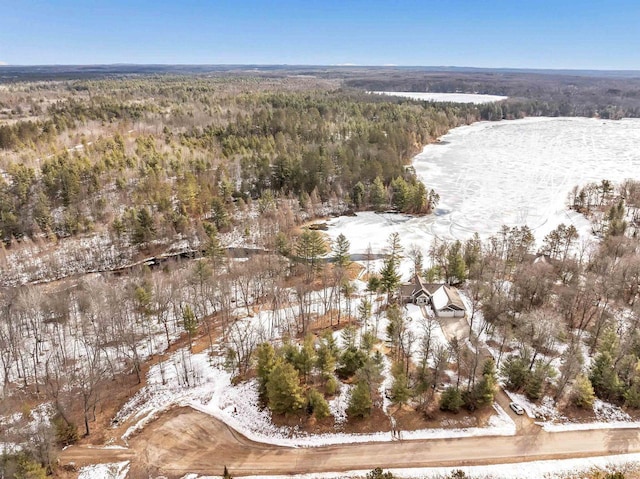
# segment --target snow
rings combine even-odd
[[[293,428],[274,426],[269,410],[260,408],[256,379],[232,386],[230,373],[225,371],[216,362],[221,358],[210,358],[206,352],[186,356],[179,350],[165,363],[163,372],[160,365],[153,365],[148,374],[148,384],[131,399],[117,416],[118,422],[131,420],[135,423],[122,435],[125,440],[148,423],[160,413],[175,405],[188,406],[217,418],[252,440],[269,444],[293,447],[316,447],[328,445],[368,442],[392,441],[391,431],[368,434],[345,434],[341,433],[310,435]],[[515,425],[499,406],[495,405],[497,416],[491,418],[488,428],[430,429],[402,432],[403,439],[429,439],[474,436],[499,436],[515,434]],[[330,409],[338,414],[338,424],[343,419],[348,399],[349,387],[342,385],[340,394],[330,402]],[[389,360],[385,357],[385,369],[390,367]],[[386,382],[381,388],[390,387]],[[190,358],[186,364],[184,357]]]
[[[439,216],[431,228],[434,235],[463,239],[476,232],[483,236],[494,233],[504,224],[511,226],[528,225],[540,239],[560,223],[576,223],[577,229],[583,231],[588,222],[580,215],[566,210],[567,195],[574,186],[605,178],[615,182],[640,175],[640,154],[635,146],[640,139],[640,120],[609,121],[579,118],[530,118],[521,120],[479,123],[454,129],[442,138],[442,143],[429,145],[413,159],[416,172],[429,188],[434,188],[440,195]]]
[[[347,422],[347,410],[351,392],[354,387],[353,385],[342,384],[339,393],[332,399],[328,402],[330,411],[334,418],[337,425],[343,424]]]
[[[130,464],[129,461],[115,463],[101,464],[86,466],[81,468],[79,474],[78,479],[125,479],[128,473]]]
[[[441,102],[467,103],[482,104],[491,103],[507,99],[508,97],[504,96],[468,93],[449,93],[427,92],[390,92],[376,91],[370,93],[407,98],[420,101]]]
[[[528,119],[492,122],[481,122],[453,129],[436,144],[427,145],[412,161],[418,176],[429,189],[434,189],[441,197],[434,215],[419,217],[397,214],[358,213],[356,217],[342,217],[330,220],[328,234],[333,240],[342,232],[350,242],[352,254],[364,254],[370,244],[373,254],[383,253],[389,233],[398,232],[406,252],[411,244],[419,244],[426,258],[432,239],[466,240],[477,232],[483,239],[495,233],[504,225],[512,227],[526,225],[531,228],[538,241],[561,223],[574,224],[584,241],[590,237],[591,225],[585,217],[566,208],[568,196],[573,187],[606,178],[614,182],[640,176],[640,151],[636,146],[640,141],[640,119],[628,119],[616,121],[579,118],[528,118]]]
[[[539,405],[531,402],[522,394],[512,392],[505,389],[506,393],[512,401],[516,402],[524,408],[526,414],[531,418],[539,421],[535,422],[547,432],[573,431],[580,430],[615,429],[640,428],[640,422],[635,421],[625,412],[617,406],[598,399],[594,401],[593,409],[596,417],[596,421],[581,423],[577,423],[569,422],[568,418],[564,416],[558,411],[552,398],[547,396],[543,397]]]
[[[593,406],[594,411],[598,420],[602,421],[625,422],[631,421],[631,417],[619,407],[601,400],[595,398]]]
[[[443,308],[448,304],[449,300],[444,287],[439,287],[434,293],[432,297],[432,301],[435,309],[439,310]]]
[[[558,460],[536,461],[508,464],[501,464],[482,466],[466,466],[444,467],[384,469],[390,472],[396,477],[403,478],[436,478],[440,479],[450,477],[456,471],[463,471],[466,476],[476,479],[523,479],[562,478],[569,474],[585,473],[597,468],[611,471],[629,465],[636,465],[640,459],[640,454],[622,454],[609,456],[598,456],[585,458]],[[339,473],[322,473],[279,476],[245,476],[246,479],[326,479],[361,478],[366,476],[371,470],[353,470]],[[182,479],[212,479],[213,476],[199,476],[195,474],[189,474]]]
[[[412,360],[415,365],[419,365],[423,359],[420,346],[429,329],[431,336],[431,348],[432,350],[439,345],[446,346],[448,342],[437,319],[432,314],[427,320],[424,316],[420,307],[413,304],[407,304],[405,307],[406,328],[413,336],[415,340],[412,351]],[[425,307],[428,315],[431,311],[430,307]],[[429,366],[433,366],[432,362],[432,358],[428,358],[431,362]]]

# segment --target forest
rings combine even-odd
[[[192,357],[203,353],[231,376],[233,385],[255,385],[259,400],[278,426],[300,421],[307,432],[366,431],[376,423],[404,427],[411,421],[427,426],[443,414],[467,414],[479,425],[485,425],[500,384],[536,404],[549,397],[563,414],[579,414],[601,400],[636,415],[640,404],[640,341],[637,332],[640,267],[637,231],[640,188],[633,179],[617,186],[607,181],[574,188],[569,206],[590,219],[597,242],[587,248],[571,225],[560,225],[538,248],[529,228],[504,228],[490,238],[403,248],[397,235],[389,237],[385,251],[354,259],[344,235],[331,243],[317,219],[369,210],[427,216],[438,206],[439,193],[417,179],[410,158],[452,128],[476,122],[548,115],[581,115],[608,118],[638,116],[633,80],[613,79],[595,103],[580,99],[604,88],[605,80],[575,79],[571,100],[555,90],[567,78],[543,78],[536,91],[522,90],[532,76],[507,75],[500,89],[482,88],[476,76],[409,72],[398,88],[460,89],[518,96],[504,102],[482,105],[421,102],[368,94],[359,88],[392,87],[373,73],[341,70],[302,75],[278,70],[251,74],[235,72],[135,72],[64,76],[54,80],[12,78],[0,84],[0,280],[1,471],[4,477],[42,477],[55,472],[58,449],[71,443],[107,440],[110,429],[128,421],[126,406],[150,385],[149,371],[158,369],[163,386],[173,381],[188,389],[204,384]],[[428,314],[418,322],[400,298],[404,262],[411,262],[411,273],[458,288],[465,299],[469,324],[468,338],[443,337],[438,319]],[[347,399],[340,417],[333,406],[339,396]],[[374,470],[371,477],[390,477]]]

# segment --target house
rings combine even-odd
[[[464,317],[466,311],[457,289],[445,284],[426,283],[423,278],[416,274],[411,281],[401,285],[400,292],[401,301],[405,303],[410,302],[419,306],[431,305],[434,312],[437,317]]]
[[[411,302],[412,303],[420,306],[429,304],[432,294],[442,285],[430,283],[426,283],[420,275],[416,274],[411,281],[401,285],[400,290],[400,298],[403,303]]]
[[[448,285],[444,284],[433,293],[431,300],[431,305],[437,317],[453,317],[457,318],[465,316],[466,310],[458,291],[458,290]]]

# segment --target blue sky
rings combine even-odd
[[[402,1],[318,0],[311,2],[284,0],[260,1],[66,0],[0,0],[0,62],[14,64],[175,63],[188,64],[276,64],[441,65],[491,67],[612,69],[640,69],[640,0],[478,0]]]

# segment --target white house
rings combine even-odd
[[[464,317],[466,311],[457,289],[445,284],[426,283],[420,276],[416,274],[411,281],[402,285],[400,289],[400,294],[402,302],[409,302],[421,306],[425,306],[430,304],[434,312],[437,317]]]

